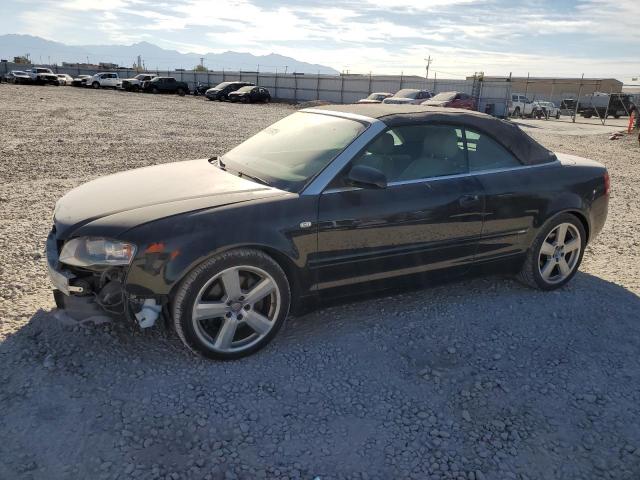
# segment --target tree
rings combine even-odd
[[[207,72],[207,68],[202,65],[196,65],[193,70],[197,72]]]

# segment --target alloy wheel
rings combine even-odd
[[[222,271],[206,282],[197,295],[192,312],[192,323],[196,334],[211,350],[221,353],[239,352],[252,347],[267,335],[275,325],[281,306],[281,296],[277,284],[272,276],[260,268],[252,266],[235,266]]]
[[[538,261],[538,266],[540,274],[543,280],[550,284],[556,284],[562,282],[573,273],[577,266],[579,260],[582,245],[581,240],[580,233],[576,227],[570,223],[561,223],[551,230],[543,242],[540,249]]]

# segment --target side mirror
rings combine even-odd
[[[350,171],[347,177],[347,183],[355,187],[370,188],[387,188],[387,179],[383,172],[375,168],[363,165],[355,165]]]

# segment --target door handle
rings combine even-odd
[[[478,195],[465,195],[459,198],[459,205],[462,207],[470,207],[478,203],[480,199]]]

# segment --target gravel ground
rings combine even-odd
[[[555,150],[590,157],[607,164],[612,177],[613,190],[607,227],[587,251],[581,272],[570,285],[551,294],[530,290],[507,278],[488,277],[326,308],[292,320],[277,340],[259,354],[236,362],[210,363],[188,354],[173,334],[158,330],[142,332],[127,324],[63,325],[55,319],[42,251],[55,200],[69,189],[96,176],[145,165],[221,153],[259,129],[292,111],[292,107],[276,104],[253,106],[213,103],[198,99],[49,87],[24,87],[0,84],[0,206],[0,478],[53,479],[63,478],[350,479],[636,479],[640,478],[640,252],[638,234],[640,207],[640,149],[632,138],[608,141],[609,127],[599,135],[569,136],[531,129],[531,134]]]

